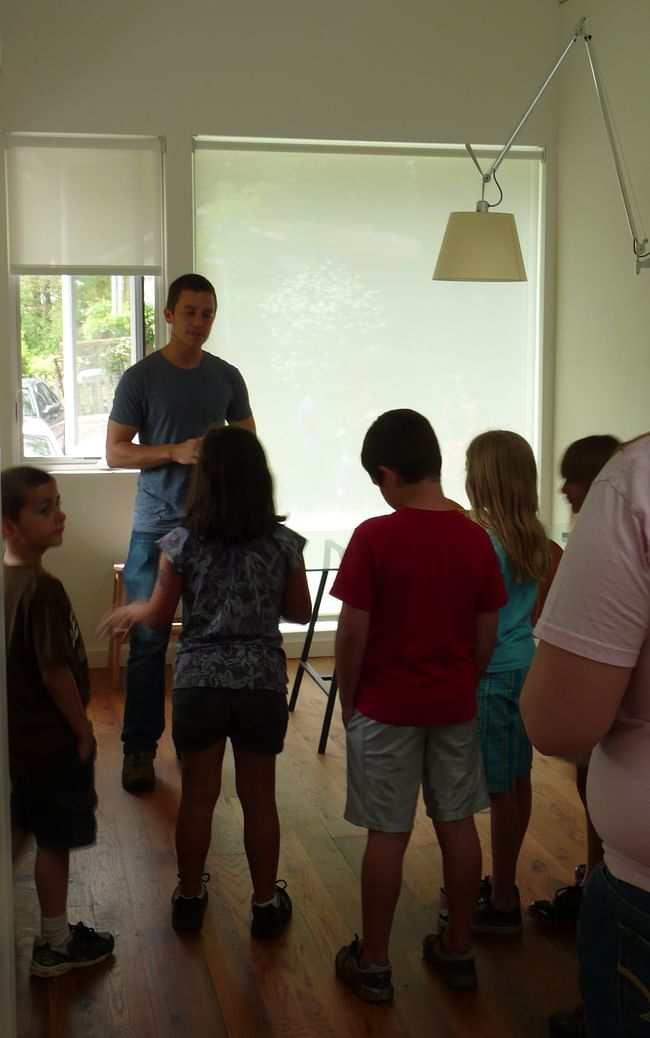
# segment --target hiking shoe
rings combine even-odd
[[[365,1002],[372,1003],[390,1002],[393,998],[394,990],[391,980],[392,974],[390,965],[380,966],[372,964],[367,967],[362,967],[359,960],[360,944],[357,934],[350,945],[341,947],[335,958],[335,971],[338,978],[349,987],[356,996]]]
[[[558,1038],[586,1038],[586,1029],[584,1020],[581,1009],[571,1011],[561,1010],[551,1014],[548,1019],[549,1029],[550,1034]]]
[[[114,936],[107,932],[98,932],[80,922],[69,926],[69,937],[63,946],[51,947],[49,943],[39,938],[34,939],[32,959],[30,967],[31,974],[41,977],[53,977],[66,973],[73,969],[90,966],[102,962],[112,954],[114,946]]]
[[[282,933],[291,918],[292,912],[292,904],[286,889],[286,884],[284,880],[276,882],[274,899],[271,904],[262,906],[252,903],[252,911],[253,917],[251,925],[251,936],[258,940],[274,939]]]
[[[150,751],[137,750],[123,754],[122,785],[124,790],[131,793],[140,792],[150,792],[155,786],[156,778],[153,764],[154,753]]]
[[[472,990],[477,987],[477,979],[474,952],[471,950],[465,953],[449,952],[445,950],[443,942],[443,932],[426,935],[423,941],[423,956],[426,962],[440,972],[443,979],[450,988]]]
[[[555,927],[570,926],[576,923],[579,916],[582,897],[582,885],[560,887],[552,899],[538,899],[528,906],[528,913],[535,919],[542,924]]]
[[[480,882],[478,898],[477,901],[488,900],[491,892],[491,876],[483,876]],[[447,898],[445,886],[440,887],[440,907],[447,907]]]
[[[202,882],[202,895],[191,897],[184,897],[180,892],[180,883],[175,889],[172,896],[172,928],[178,932],[196,932],[201,928],[208,901],[208,892],[205,884],[210,878],[209,873],[204,873],[201,878]]]

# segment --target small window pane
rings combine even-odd
[[[153,277],[40,275],[19,277],[21,371],[23,396],[23,455],[83,458],[101,458],[104,454],[107,421],[117,383],[125,370],[155,346],[155,281]]]

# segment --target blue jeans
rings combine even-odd
[[[602,863],[590,877],[582,897],[578,934],[578,947],[581,983],[587,1038],[647,1038],[650,1034],[650,892],[616,879]]]
[[[142,750],[155,753],[158,741],[164,730],[165,658],[171,628],[155,629],[142,625],[138,625],[131,630],[126,680],[126,697],[122,737],[125,753]],[[162,534],[133,531],[124,570],[124,582],[127,601],[148,600],[156,583],[160,554],[157,542]]]

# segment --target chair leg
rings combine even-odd
[[[332,674],[330,688],[328,694],[327,703],[321,733],[318,749],[319,754],[325,753],[332,718],[337,696],[338,686],[335,670]]]

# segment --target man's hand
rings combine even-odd
[[[202,442],[202,437],[196,437],[171,446],[170,450],[171,460],[177,464],[186,465],[194,464],[197,460]]]

